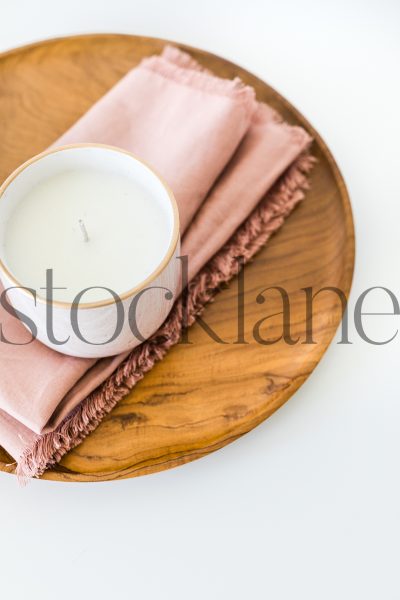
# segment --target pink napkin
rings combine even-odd
[[[241,253],[248,259],[282,223],[289,212],[302,197],[306,182],[305,174],[313,162],[307,154],[311,139],[303,129],[283,123],[276,112],[255,100],[254,91],[239,80],[223,80],[202,69],[191,57],[175,48],[167,46],[161,55],[145,59],[131,71],[58,140],[55,145],[82,142],[97,142],[124,147],[149,162],[168,182],[175,193],[181,218],[182,254],[189,255],[189,325],[221,281],[227,280],[237,272],[233,259]],[[163,327],[153,338],[131,353],[99,360],[68,357],[52,351],[37,341],[21,346],[31,337],[20,322],[0,308],[0,319],[4,333],[14,344],[0,343],[0,444],[18,461],[18,472],[23,475],[39,475],[90,432],[113,405],[178,339],[182,329],[182,307],[180,299]],[[259,201],[272,189],[266,200]]]

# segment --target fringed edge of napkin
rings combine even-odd
[[[194,59],[186,59],[184,54],[176,48],[172,52],[172,47],[168,47],[170,49],[159,56],[153,56],[143,59],[140,66],[181,85],[188,85],[192,88],[196,88],[201,91],[235,98],[247,108],[256,108],[256,102],[255,91],[251,86],[247,85],[238,77],[231,79],[227,79],[219,77],[207,70],[202,68]],[[174,56],[174,63],[169,59]]]
[[[185,320],[185,327],[193,324],[208,302],[214,298],[222,283],[227,282],[237,274],[240,267],[238,257],[243,257],[241,264],[248,263],[265,244],[272,234],[276,232],[293,209],[303,198],[308,186],[308,174],[316,160],[306,151],[287,170],[253,212],[227,243],[191,282],[185,300],[179,299],[164,324],[151,338],[132,351],[128,358],[120,366],[102,385],[77,406],[55,431],[47,433],[38,438],[32,447],[27,448],[19,460],[16,470],[17,475],[21,481],[42,475],[46,469],[57,464],[66,453],[81,443],[87,435],[93,431],[114,407],[155,364],[163,358],[171,347],[180,341]]]

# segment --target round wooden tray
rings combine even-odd
[[[245,269],[245,345],[234,343],[237,338],[237,284],[234,280],[205,311],[204,320],[229,344],[217,344],[196,324],[190,331],[191,345],[177,345],[134,389],[84,442],[64,457],[59,466],[47,472],[43,478],[67,481],[91,481],[119,479],[163,470],[198,458],[231,442],[267,418],[293,394],[311,373],[329,344],[341,319],[340,302],[334,293],[323,291],[315,302],[313,330],[316,344],[304,344],[306,324],[304,287],[311,286],[316,290],[326,286],[334,286],[349,294],[354,262],[354,233],[350,203],[343,179],[333,158],[318,134],[298,111],[267,84],[243,69],[221,58],[200,50],[179,45],[220,76],[232,78],[237,75],[255,88],[258,98],[271,104],[290,122],[301,124],[315,139],[313,150],[318,162],[312,173],[312,186],[305,200],[290,217],[284,227]],[[52,40],[13,50],[0,56],[0,110],[2,125],[0,140],[0,181],[26,159],[46,148],[118,80],[145,56],[160,52],[166,41],[146,37],[98,34]],[[280,342],[266,347],[254,341],[253,328],[257,321],[282,310],[280,296],[270,291],[264,303],[257,303],[257,295],[269,286],[283,286],[290,296],[292,336],[302,338],[296,346]],[[271,339],[281,336],[282,320],[279,315],[267,320],[263,335]],[[10,471],[12,459],[0,447],[0,470]]]

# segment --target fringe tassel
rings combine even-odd
[[[178,299],[166,321],[152,337],[136,348],[111,376],[68,415],[55,431],[47,433],[38,438],[32,447],[26,448],[18,463],[16,471],[19,480],[23,482],[32,477],[39,477],[45,470],[58,463],[67,452],[81,443],[85,437],[97,427],[103,419],[113,408],[157,362],[161,360],[172,346],[179,342],[184,328],[194,323],[197,315],[201,314],[206,304],[214,298],[223,282],[227,282],[237,274],[239,269],[238,257],[243,257],[243,264],[249,262],[264,245],[273,233],[277,231],[294,208],[304,198],[304,192],[308,187],[307,175],[316,161],[308,152],[304,152],[292,165],[228,242],[190,283],[185,298]],[[184,310],[186,319],[183,326]]]
[[[238,76],[233,79],[226,79],[219,77],[204,69],[194,60],[186,61],[183,53],[176,49],[175,52],[170,49],[161,56],[153,56],[143,59],[140,65],[143,68],[150,70],[159,75],[182,85],[189,85],[205,92],[222,95],[235,98],[247,108],[255,110],[257,105],[254,89],[250,86],[246,85]],[[171,57],[175,59],[171,63]]]

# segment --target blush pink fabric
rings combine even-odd
[[[131,71],[58,140],[55,145],[82,142],[100,142],[125,148],[149,162],[166,180],[174,191],[179,207],[183,240],[181,253],[189,255],[189,275],[191,280],[232,236],[255,209],[262,198],[295,161],[300,161],[312,140],[302,128],[285,124],[272,109],[256,101],[254,91],[239,80],[223,80],[202,69],[190,56],[173,47],[166,47],[162,55],[148,58]],[[18,462],[49,433],[59,428],[71,414],[76,415],[85,399],[127,359],[127,354],[98,360],[68,357],[50,350],[37,341],[21,346],[31,337],[20,322],[0,308],[0,321],[3,333],[13,344],[0,343],[0,443]],[[297,170],[291,177],[292,190],[284,189],[281,195],[289,200],[279,213],[279,219],[268,230],[269,234],[279,225],[301,197],[299,189],[305,185]],[[43,466],[30,470],[29,474],[38,474],[43,471]],[[258,239],[268,239],[257,231]],[[275,213],[270,211],[270,218],[278,218]],[[217,269],[224,271],[221,260]]]

